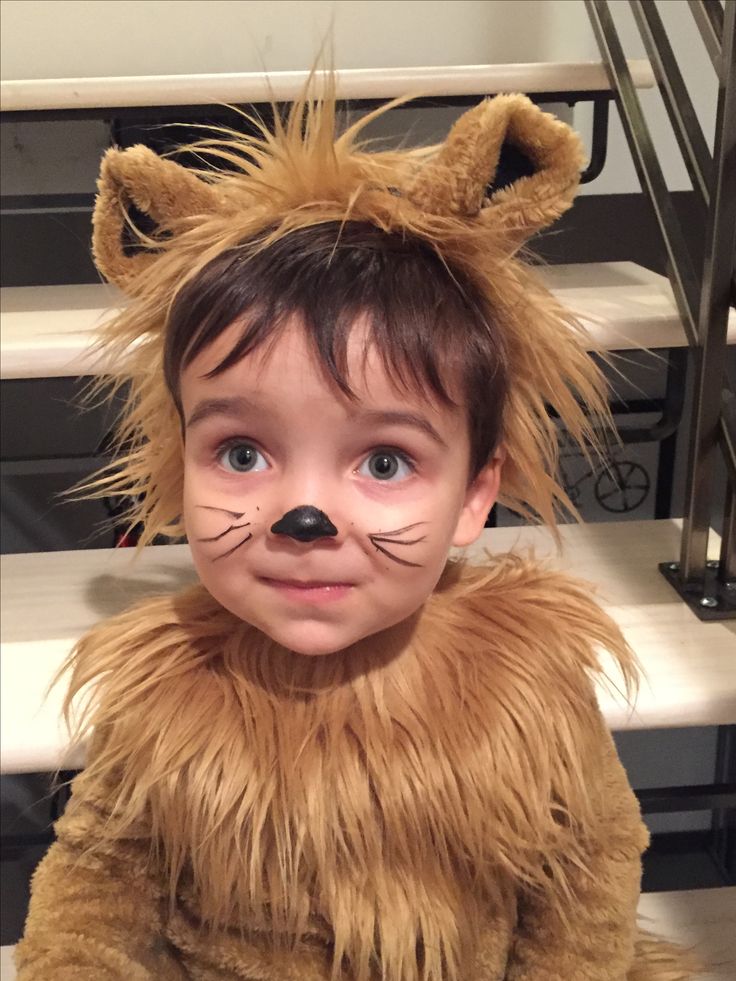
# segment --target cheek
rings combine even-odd
[[[434,562],[428,562],[420,568],[409,568],[386,564],[374,575],[370,589],[362,601],[363,618],[363,636],[368,636],[407,620],[419,610],[432,594],[441,576],[446,564],[446,555]]]
[[[220,486],[206,474],[192,467],[185,475],[183,494],[183,523],[195,563],[201,576],[204,567],[209,566],[215,575],[217,570],[227,568],[229,552],[234,554],[247,548],[251,539],[262,526],[259,496],[253,499],[251,495],[235,494]]]
[[[376,562],[386,567],[386,572],[400,570],[410,577],[413,569],[403,563],[413,563],[424,568],[444,566],[462,508],[463,491],[447,483],[442,486],[433,486],[416,495],[401,494],[392,500],[388,494],[381,500],[363,500],[359,508],[354,507],[350,522],[351,528],[362,536],[366,547],[375,558]]]
[[[183,515],[186,532],[193,545],[198,539],[215,533],[215,525],[225,528],[228,517],[226,510],[235,513],[240,513],[227,506],[229,502],[223,499],[223,495],[212,488],[197,469],[185,467],[183,494]],[[214,511],[215,507],[223,507],[223,512]]]
[[[371,574],[374,630],[380,629],[380,623],[394,624],[413,614],[428,598],[435,588],[446,566],[454,524],[429,513],[424,521],[419,517],[418,527],[402,526],[409,530],[398,536],[365,536],[364,545],[372,570]]]

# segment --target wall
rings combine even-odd
[[[94,77],[106,76],[308,69],[333,24],[335,65],[344,68],[600,60],[582,0],[356,0],[278,0],[166,0],[4,0],[0,8],[0,69],[2,79]],[[685,0],[668,0],[658,3],[706,133],[712,138],[716,89],[715,76]],[[34,154],[45,184],[56,181],[58,192],[82,190],[79,179],[49,162],[43,170],[44,135],[36,129],[37,149],[26,124],[3,123],[3,161],[7,193],[26,193],[28,154]],[[690,186],[657,91],[641,93],[670,186],[676,191]],[[617,118],[612,120],[609,162],[603,176],[582,193],[626,193],[639,187]],[[627,3],[617,0],[612,5],[628,57],[645,55]],[[87,124],[76,130],[70,149],[79,159],[81,146],[97,149],[100,132]],[[575,110],[575,123],[584,134],[590,131],[590,108],[581,106]],[[93,174],[83,165],[87,189],[91,190]]]

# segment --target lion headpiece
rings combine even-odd
[[[126,494],[133,502],[131,518],[144,524],[143,543],[160,533],[179,535],[182,483],[180,418],[163,381],[163,352],[167,318],[178,292],[212,260],[258,234],[269,242],[316,223],[363,221],[389,232],[401,231],[428,241],[448,264],[464,270],[481,288],[504,331],[509,361],[509,386],[502,426],[506,455],[500,501],[529,517],[540,518],[553,527],[558,510],[575,511],[557,479],[557,417],[584,450],[594,443],[598,423],[609,420],[603,376],[586,351],[585,334],[519,255],[525,241],[570,208],[585,159],[580,140],[568,126],[520,95],[489,97],[460,117],[443,143],[422,148],[372,151],[360,134],[373,119],[408,100],[393,100],[339,132],[334,74],[327,74],[322,95],[313,95],[314,74],[303,97],[293,104],[285,120],[275,108],[273,127],[249,116],[250,136],[227,129],[210,129],[205,138],[188,148],[202,159],[202,168],[187,168],[142,146],[109,150],[103,160],[94,217],[93,250],[98,269],[133,301],[104,331],[102,343],[116,386],[128,386],[120,437],[121,457],[96,481],[95,494]],[[141,231],[140,212],[154,231]]]

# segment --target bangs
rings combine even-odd
[[[245,243],[219,255],[181,288],[173,303],[166,328],[164,368],[168,389],[181,413],[180,380],[182,372],[234,322],[243,321],[241,336],[209,376],[217,376],[257,349],[274,341],[290,319],[298,318],[319,361],[341,392],[354,399],[347,372],[348,338],[359,320],[366,326],[365,349],[374,348],[396,387],[465,409],[469,425],[473,474],[482,469],[499,441],[502,411],[506,390],[506,355],[499,331],[495,328],[483,296],[468,277],[451,268],[428,242],[359,222],[326,222],[293,231],[269,243],[267,238]]]

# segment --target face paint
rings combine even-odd
[[[300,506],[289,511],[278,521],[271,526],[271,533],[279,535],[284,535],[303,542],[313,541],[320,538],[336,537],[338,533],[337,529],[324,512],[312,506]]]
[[[241,524],[231,524],[222,531],[214,535],[197,538],[197,542],[206,543],[217,542],[224,538],[231,532],[237,530],[250,527],[251,522],[245,522]],[[244,512],[240,513],[217,507],[205,505],[195,505],[202,510],[220,512],[236,520],[244,517]],[[214,557],[213,561],[225,558],[252,538],[252,534],[248,533],[245,537],[241,539],[238,543],[226,551]]]
[[[245,512],[241,512],[241,513],[222,508],[206,505],[196,505],[196,507],[201,509],[223,513],[235,520],[238,520],[244,517]]]
[[[470,447],[463,409],[429,402],[426,396],[399,390],[376,352],[364,349],[363,331],[356,325],[348,345],[347,375],[356,399],[342,395],[316,359],[299,322],[291,322],[268,349],[258,349],[219,374],[211,374],[236,343],[241,325],[233,324],[182,373],[181,388],[185,422],[184,519],[195,565],[203,584],[222,605],[291,650],[307,655],[330,654],[407,619],[421,607],[440,579],[450,546],[470,543],[482,529],[498,483],[468,484]]]
[[[415,545],[426,541],[426,536],[401,541],[397,536],[409,533],[427,522],[418,522],[400,529],[388,532],[369,534],[368,538],[377,550],[399,564],[419,568],[420,564],[399,557],[388,550],[384,545],[401,546]]]

